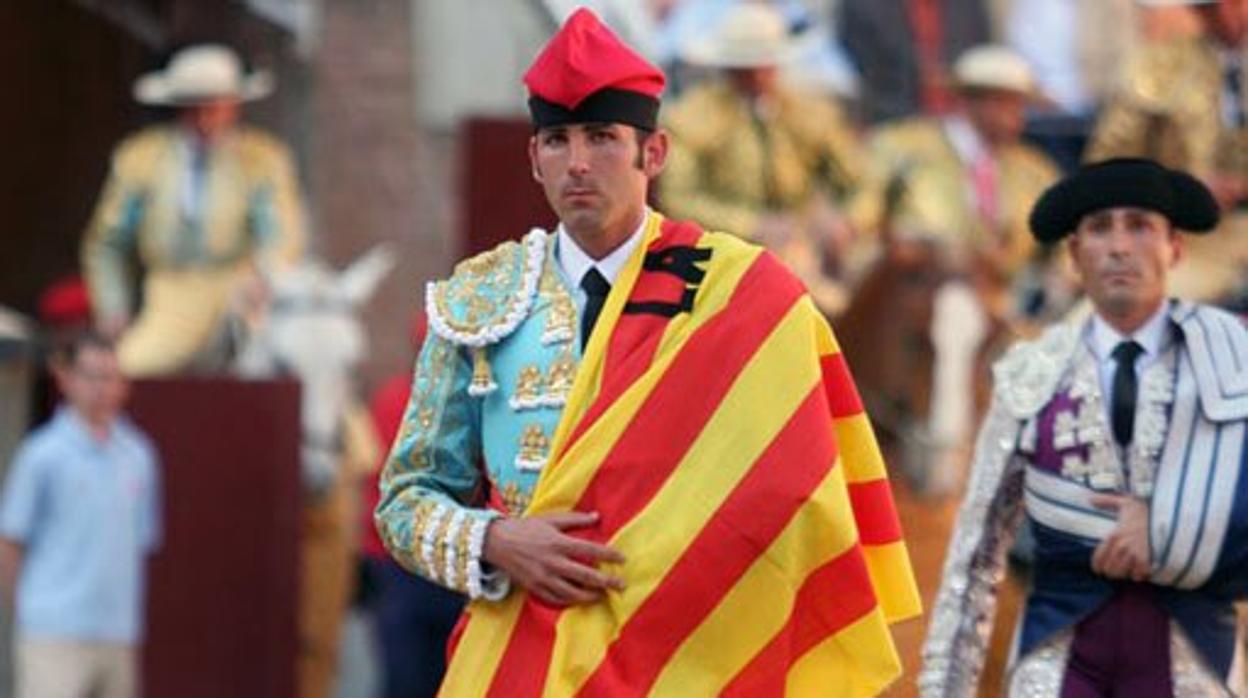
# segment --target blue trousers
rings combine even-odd
[[[370,571],[376,584],[377,595],[373,601],[382,654],[384,698],[422,698],[435,696],[445,672],[447,639],[459,617],[465,602],[462,596],[411,574],[389,558],[369,560]]]

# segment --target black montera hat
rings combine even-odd
[[[1218,204],[1207,187],[1196,178],[1182,171],[1168,169],[1152,160],[1133,158],[1119,158],[1086,165],[1053,185],[1041,195],[1030,214],[1029,225],[1034,236],[1041,242],[1055,242],[1072,233],[1084,215],[1111,207],[1135,207],[1155,211],[1167,217],[1174,227],[1190,233],[1208,233],[1217,226],[1219,218]]]

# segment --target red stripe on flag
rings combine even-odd
[[[553,644],[555,627],[562,609],[554,608],[538,601],[531,595],[525,598],[521,616],[514,626],[503,658],[494,674],[487,694],[488,698],[515,698],[519,696],[540,696],[545,684],[550,662],[550,649]]]
[[[455,653],[471,619],[471,613],[465,612],[460,615],[447,640],[445,655],[445,659],[448,665]]]
[[[850,498],[861,540],[864,545],[883,545],[895,542],[902,538],[902,532],[892,496],[890,483],[885,477],[876,480],[849,484],[848,489]]]
[[[864,411],[862,402],[843,353],[839,352],[821,358],[823,378],[828,400],[833,416],[838,419],[858,414]]]
[[[611,385],[630,385],[651,362],[666,327],[672,318],[650,314],[627,314],[620,317],[610,338],[603,374]],[[643,268],[630,295],[629,301],[648,301],[679,302],[686,286],[685,280],[671,273],[648,271]],[[677,246],[694,247],[702,236],[702,229],[688,223],[677,223],[664,218],[660,235],[645,253],[652,254]]]
[[[788,621],[759,654],[736,675],[720,696],[784,696],[788,671],[801,656],[821,642],[861,618],[877,605],[861,546],[856,546],[815,570],[806,580],[799,591]]]
[[[782,531],[837,461],[825,402],[817,388],[812,391],[699,532],[661,582],[623,626],[604,659],[580,690],[580,696],[636,695],[647,692],[679,645],[696,629]]]
[[[694,332],[607,455],[574,509],[582,512],[597,511],[601,517],[597,526],[577,532],[580,537],[598,542],[607,541],[647,503],[675,469],[743,368],[804,290],[770,253],[759,256],[740,280],[727,306]],[[553,626],[557,618],[547,618],[536,609],[549,610],[527,598],[494,676],[494,686],[508,689],[513,696],[539,695],[543,685],[520,681],[520,677],[533,678],[527,663],[548,664],[553,642]],[[528,626],[550,624],[539,631]],[[600,396],[598,404],[610,404]]]

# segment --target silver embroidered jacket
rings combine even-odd
[[[933,610],[918,683],[923,696],[974,696],[995,614],[996,588],[1003,575],[1004,558],[1021,516],[1094,545],[1114,528],[1114,519],[1089,504],[1095,492],[1129,492],[1149,501],[1153,570],[1150,582],[1177,596],[1217,586],[1221,595],[1243,596],[1248,557],[1244,504],[1248,478],[1240,478],[1248,413],[1248,332],[1238,318],[1211,307],[1173,301],[1169,315],[1174,325],[1175,344],[1142,377],[1136,416],[1137,433],[1128,452],[1120,455],[1111,444],[1093,358],[1083,340],[1087,319],[1051,327],[1039,339],[1014,346],[994,367],[993,401],[978,436],[969,484],[947,553],[942,584]],[[1050,437],[1058,448],[1077,446],[1080,457],[1067,456],[1055,473],[1033,467],[1037,417],[1053,400],[1082,396],[1080,410],[1059,414]],[[1197,648],[1218,676],[1225,678],[1230,648],[1209,639]]]

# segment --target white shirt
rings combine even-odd
[[[208,150],[211,146],[199,142],[196,136],[184,130],[176,140],[176,147],[179,151],[185,167],[180,175],[179,196],[179,209],[185,221],[198,223],[201,219],[204,203],[204,195],[208,164]]]
[[[978,190],[975,180],[975,168],[982,163],[993,168],[989,171],[996,172],[996,160],[987,143],[964,114],[954,113],[942,119],[942,126],[946,137],[963,166],[963,176],[966,183],[967,202],[973,209],[979,206],[979,198],[983,192]]]
[[[595,268],[612,286],[623,267],[642,240],[645,224],[649,216],[649,208],[631,236],[604,258],[595,260],[579,246],[561,222],[557,229],[556,258],[566,278],[572,285],[579,305],[583,302],[584,293],[580,286],[581,279],[591,268]]]
[[[966,168],[972,166],[975,162],[989,153],[987,145],[965,115],[955,113],[944,118],[942,124],[946,136],[958,157]]]
[[[1174,332],[1169,318],[1170,302],[1166,300],[1145,323],[1129,336],[1122,335],[1094,312],[1086,338],[1088,345],[1097,361],[1098,373],[1104,404],[1108,413],[1112,400],[1112,380],[1118,363],[1111,355],[1120,342],[1130,340],[1139,343],[1143,351],[1134,363],[1137,379],[1145,369],[1160,358],[1161,353],[1167,349],[1174,340]]]

